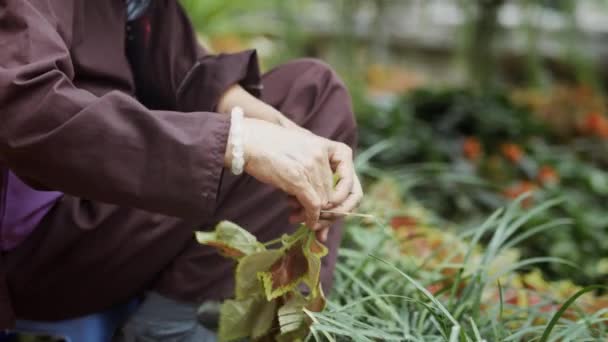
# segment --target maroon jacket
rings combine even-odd
[[[212,210],[221,172],[229,122],[227,117],[213,113],[220,96],[230,85],[240,82],[255,88],[259,81],[255,54],[251,51],[233,55],[209,56],[199,45],[187,19],[175,0],[157,0],[142,21],[147,21],[144,29],[149,32],[131,67],[123,46],[116,46],[115,42],[127,42],[124,0],[60,0],[0,0],[0,161],[31,185],[40,188],[58,190],[72,195],[184,217],[203,217]]]
[[[125,0],[0,0],[0,175],[9,169],[31,187],[41,190],[53,190],[84,198],[189,218],[204,218],[214,209],[229,126],[228,117],[213,112],[222,93],[232,84],[239,83],[254,93],[259,89],[259,72],[254,51],[228,55],[210,55],[199,46],[190,24],[176,0],[157,0],[137,22],[127,26]],[[11,215],[5,212],[7,198],[0,202],[0,215]],[[4,182],[0,182],[0,199],[5,195]],[[0,294],[2,293],[1,260],[0,255]]]

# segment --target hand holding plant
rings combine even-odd
[[[325,221],[319,222],[321,210],[335,209],[347,213],[356,208],[362,196],[361,186],[354,170],[352,151],[347,145],[329,140],[301,130],[287,129],[261,120],[245,119],[243,125],[244,130],[245,172],[262,182],[275,186],[295,198],[303,210],[296,208],[291,221],[305,221],[306,225],[316,231],[326,229],[336,217],[325,217]],[[334,172],[339,177],[339,181],[334,189],[332,182]],[[225,164],[230,165],[231,154],[227,150]]]

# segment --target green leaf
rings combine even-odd
[[[333,187],[335,188],[341,179],[340,175],[336,173],[334,173],[333,176]]]
[[[277,312],[277,305],[276,301],[268,301],[262,296],[256,296],[241,300],[227,300],[223,303],[220,311],[219,338],[220,341],[232,341],[248,337],[256,339],[265,336],[272,330]]]
[[[295,293],[290,296],[291,297],[278,311],[278,318],[281,334],[285,334],[299,330],[302,326],[306,324],[306,315],[303,310],[307,302],[306,298],[299,293]]]
[[[312,322],[303,310],[305,309],[312,312],[320,312],[325,308],[326,300],[322,289],[319,284],[319,288],[315,292],[320,295],[304,297],[301,293],[297,292],[288,294],[286,297],[290,297],[287,301],[278,311],[278,318],[281,334],[285,334],[297,331],[301,331],[304,326],[305,333]],[[303,337],[302,338],[306,337],[306,333]]]
[[[251,315],[256,299],[252,297],[244,300],[226,300],[222,305],[220,310],[219,333],[219,341],[231,341],[249,336],[252,329],[252,322]]]
[[[288,248],[294,244],[294,243],[301,242],[301,240],[307,236],[311,230],[306,227],[306,225],[302,224],[301,224],[297,231],[290,235],[284,234],[282,237],[282,243],[284,247],[284,248]]]
[[[305,297],[298,292],[288,294],[289,300],[278,310],[278,318],[281,334],[275,337],[277,341],[303,341],[307,336],[312,322],[308,316],[304,311],[304,309],[314,312],[321,312],[325,307],[326,301],[319,283],[319,288],[315,292],[320,295],[316,297],[312,296]]]
[[[258,242],[255,236],[239,226],[229,221],[222,221],[216,225],[214,232],[196,232],[197,241],[202,244],[214,247],[223,255],[230,258],[237,259],[255,252],[263,251],[266,248],[262,244]]]
[[[275,324],[277,313],[277,308],[278,304],[277,301],[266,301],[264,297],[260,297],[256,310],[252,313],[254,317],[252,317],[255,323],[254,324],[251,332],[251,336],[253,339],[257,339],[269,334]]]
[[[582,289],[569,298],[560,308],[554,315],[547,325],[539,341],[542,342],[546,342],[551,334],[552,330],[557,324],[559,320],[569,307],[581,296],[587,293],[599,290],[604,290],[608,289],[608,287],[599,285],[592,285],[594,286],[589,286]]]
[[[307,275],[304,279],[304,281],[311,290],[313,298],[318,296],[317,289],[319,287],[319,283],[321,266],[321,257],[327,255],[328,251],[324,245],[317,241],[315,233],[310,231],[305,242],[303,251],[308,263],[308,270]]]
[[[276,336],[275,337],[275,341],[280,342],[301,342],[305,340],[305,339],[308,335],[308,327],[304,325],[303,325],[297,330],[286,333],[282,333]]]
[[[269,250],[254,253],[243,257],[239,262],[236,269],[235,278],[236,285],[235,290],[237,299],[243,299],[246,297],[258,294],[264,294],[264,290],[261,282],[258,277],[258,273],[268,271],[273,264],[283,256],[283,252],[280,250]]]

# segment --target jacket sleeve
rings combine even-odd
[[[223,159],[230,124],[228,118],[218,114],[206,112],[188,113],[172,111],[149,110],[127,94],[113,91],[100,98],[73,85],[74,69],[65,42],[43,14],[32,5],[31,0],[0,0],[0,160],[21,177],[46,188],[89,199],[149,210],[175,216],[198,218],[206,217],[214,210],[218,186],[223,168]]]
[[[158,0],[152,2],[145,14],[128,25],[127,51],[136,82],[137,94],[142,103],[151,108],[187,111],[215,111],[221,95],[232,85],[239,84],[255,96],[259,96],[261,89],[261,80],[257,56],[254,49],[234,54],[210,54],[200,45],[190,22],[177,0]]]

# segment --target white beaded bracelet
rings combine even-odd
[[[231,112],[231,126],[230,130],[231,142],[231,149],[232,159],[231,172],[235,175],[239,175],[243,173],[244,163],[244,148],[243,150],[244,138],[243,123],[244,113],[242,108],[238,107],[234,107]]]

